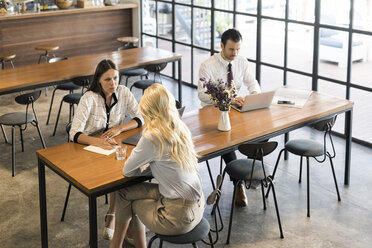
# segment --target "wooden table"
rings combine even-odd
[[[314,92],[304,107],[300,109],[278,106],[273,106],[269,108],[243,113],[231,109],[230,118],[232,129],[228,132],[221,132],[216,129],[219,117],[219,110],[213,107],[208,107],[184,114],[183,120],[187,124],[191,131],[196,150],[200,156],[200,162],[220,155],[229,151],[235,150],[239,144],[252,141],[258,141],[279,135],[315,122],[333,115],[346,112],[347,131],[346,138],[345,165],[345,184],[349,183],[351,140],[351,118],[353,102]],[[37,151],[38,160],[41,228],[42,247],[48,247],[46,194],[45,183],[45,166],[54,171],[89,197],[90,241],[91,247],[97,247],[97,231],[96,198],[102,195],[142,180],[144,178],[125,178],[122,174],[123,161],[116,161],[114,154],[107,156],[95,154],[81,149],[85,146],[79,144],[69,143]],[[135,133],[137,129],[119,135],[118,141]],[[134,146],[128,146],[128,154]]]
[[[94,75],[97,64],[104,59],[110,59],[116,63],[119,69],[135,68],[154,63],[167,62],[178,62],[178,100],[182,103],[181,73],[182,69],[181,60],[182,55],[161,49],[149,47],[145,47],[97,54],[93,55],[74,57],[56,63],[44,64],[37,64],[21,67],[17,67],[13,69],[0,70],[0,95],[27,90],[46,87],[60,83],[60,81],[67,80],[80,76]]]

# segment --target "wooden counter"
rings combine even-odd
[[[55,44],[61,47],[55,52],[56,56],[63,56],[70,57],[93,54],[112,51],[116,50],[121,44],[116,41],[116,38],[120,36],[132,36],[132,9],[138,7],[137,4],[130,3],[113,6],[97,7],[82,9],[84,8],[72,8],[64,10],[59,10],[40,12],[36,13],[32,12],[21,14],[14,14],[0,15],[0,52],[13,52],[17,55],[14,61],[16,67],[37,63],[40,53],[34,49],[35,46],[47,43]]]

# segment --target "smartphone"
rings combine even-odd
[[[294,101],[284,100],[278,100],[277,104],[284,104],[293,105],[296,103]]]

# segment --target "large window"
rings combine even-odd
[[[240,54],[249,59],[263,90],[275,89],[283,85],[291,85],[314,90],[355,101],[353,120],[353,136],[355,141],[362,141],[372,147],[372,133],[366,129],[372,125],[369,107],[372,106],[372,72],[371,68],[372,60],[372,0],[217,0],[142,0],[142,46],[164,47],[183,54],[182,78],[185,83],[196,88],[198,80],[198,70],[201,62],[220,49],[220,37],[224,30],[234,27],[238,28],[243,36]],[[344,130],[343,115],[337,119],[336,131],[343,135]],[[165,75],[176,76],[176,67],[170,67]]]

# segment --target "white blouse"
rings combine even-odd
[[[74,141],[74,136],[78,133],[82,133],[86,135],[95,135],[103,131],[107,128],[109,129],[124,124],[124,121],[127,111],[132,119],[139,119],[143,124],[143,120],[138,109],[138,104],[134,96],[126,86],[119,85],[112,98],[114,103],[109,112],[106,111],[105,98],[101,95],[91,91],[86,92],[81,98],[72,122],[72,125],[70,131],[70,139]]]

